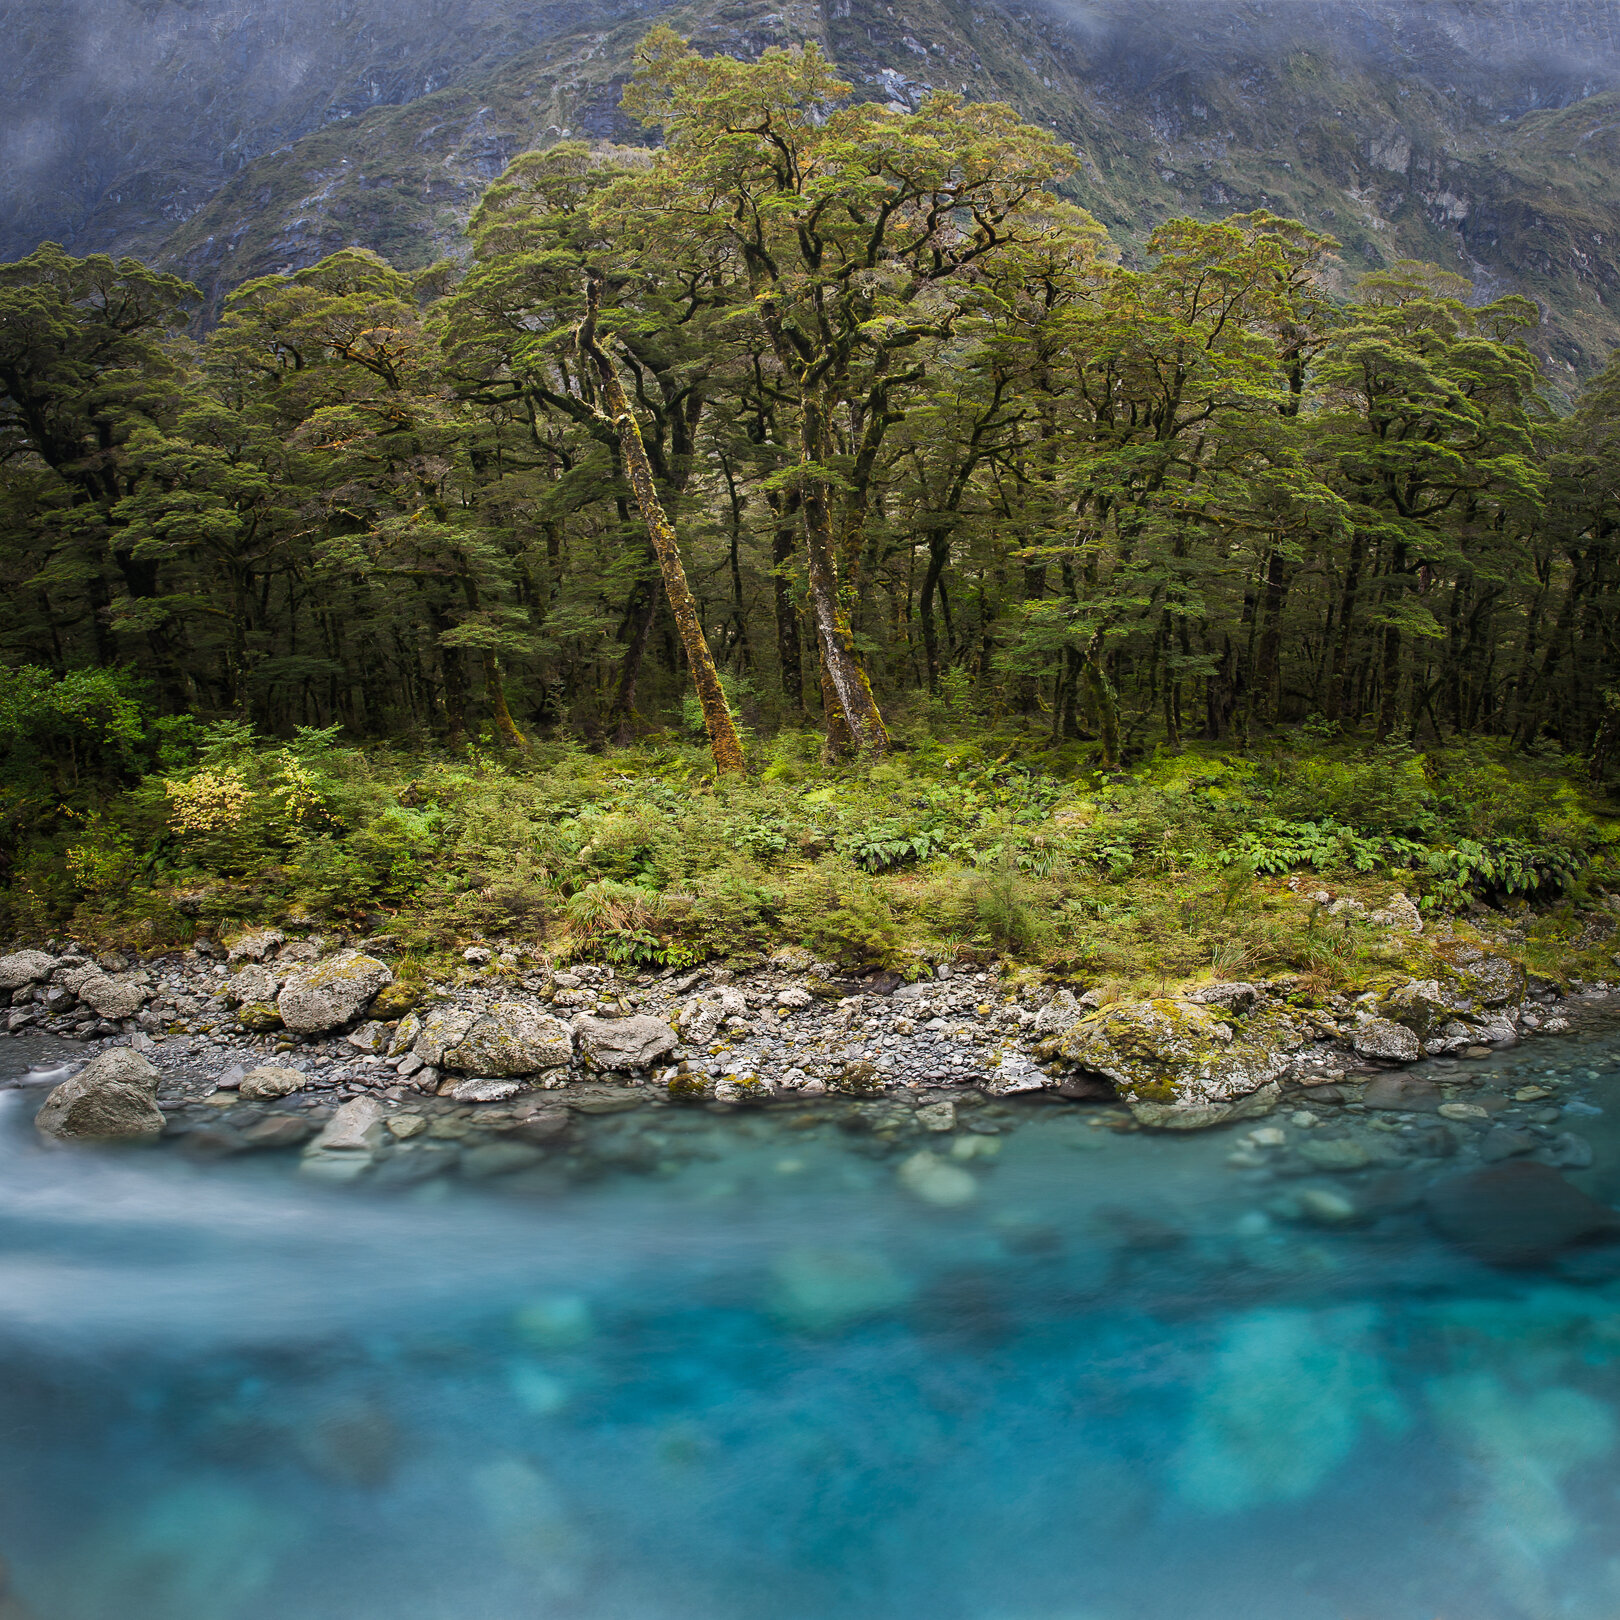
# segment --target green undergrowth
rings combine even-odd
[[[789,731],[755,747],[748,779],[715,781],[702,750],[679,742],[602,753],[553,742],[520,754],[471,748],[455,755],[346,746],[334,731],[270,742],[235,724],[144,731],[113,689],[12,717],[0,802],[6,932],[20,937],[70,934],[151,949],[267,922],[391,933],[414,974],[442,973],[472,940],[522,941],[559,961],[587,957],[646,967],[748,959],[788,944],[846,964],[914,968],[924,962],[997,957],[1100,984],[1145,989],[1200,978],[1299,973],[1324,988],[1355,983],[1381,968],[1420,967],[1410,940],[1314,898],[1322,892],[1378,907],[1402,890],[1430,912],[1514,925],[1530,957],[1550,968],[1613,969],[1606,894],[1620,888],[1620,819],[1568,761],[1476,743],[1424,750],[1295,732],[1240,750],[1198,745],[1159,752],[1117,777],[1096,774],[1081,746],[1055,751],[1031,733],[907,734],[892,759],[835,768],[820,763],[818,736]]]

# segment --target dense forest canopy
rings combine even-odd
[[[656,151],[565,142],[516,158],[470,220],[471,260],[410,275],[359,249],[241,287],[207,336],[194,336],[195,289],[133,261],[73,257],[51,244],[0,271],[0,658],[11,669],[6,711],[43,703],[53,677],[143,693],[167,713],[239,718],[271,733],[340,725],[356,736],[452,743],[484,733],[515,748],[544,733],[623,741],[678,723],[695,674],[711,739],[732,714],[758,729],[819,723],[833,753],[888,747],[887,716],[921,694],[956,693],[1115,766],[1153,742],[1234,736],[1305,719],[1373,736],[1547,738],[1604,771],[1620,751],[1619,364],[1601,373],[1568,416],[1554,415],[1523,337],[1537,310],[1519,297],[1478,303],[1460,277],[1409,262],[1364,277],[1348,302],[1325,292],[1333,240],[1266,212],[1161,226],[1140,263],[1123,263],[1096,222],[1055,193],[1072,153],[1004,108],[935,94],[914,114],[856,102],[815,49],[704,59],[663,28],[645,40],[625,106],[664,142]]]

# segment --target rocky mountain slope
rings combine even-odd
[[[458,251],[460,224],[481,189],[516,151],[569,135],[644,140],[616,109],[633,46],[655,13],[711,49],[751,55],[771,44],[818,39],[865,95],[910,106],[932,86],[1005,100],[1075,143],[1080,165],[1071,189],[1127,246],[1174,212],[1212,216],[1265,205],[1337,235],[1346,276],[1397,257],[1422,257],[1461,271],[1486,293],[1525,292],[1544,308],[1544,353],[1566,375],[1590,372],[1620,339],[1620,286],[1611,249],[1620,226],[1620,10],[1598,0],[1378,0],[1358,5],[1222,0],[1101,0],[1059,8],[962,0],[695,0],[675,5],[598,0],[567,8],[540,0],[471,0],[452,14],[436,0],[355,0],[340,9],[250,0],[77,1],[83,13],[107,17],[97,52],[82,46],[70,71],[54,67],[46,39],[75,34],[75,10],[31,0],[43,22],[1,78],[11,105],[37,108],[4,137],[13,160],[5,251],[23,252],[42,236],[156,257],[200,281],[213,305],[246,276],[303,265],[349,242],[368,245],[406,266]],[[109,85],[106,62],[121,55],[128,71]],[[117,29],[145,17],[128,51]]]

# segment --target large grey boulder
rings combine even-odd
[[[617,1019],[604,1019],[583,1015],[574,1024],[584,1056],[596,1068],[606,1070],[642,1070],[672,1052],[678,1042],[675,1031],[663,1021],[649,1015],[640,1015]]]
[[[50,1091],[34,1122],[41,1133],[52,1138],[98,1140],[155,1138],[163,1132],[165,1120],[154,1099],[159,1073],[144,1057],[128,1048],[115,1048],[101,1054],[79,1073]]]
[[[346,1025],[363,1013],[377,992],[392,980],[392,972],[383,962],[355,951],[342,951],[325,960],[290,974],[277,998],[276,1006],[287,1029],[299,1034],[323,1033]]]
[[[47,979],[56,965],[56,958],[37,950],[24,950],[0,957],[0,990],[12,990]]]
[[[72,988],[80,1000],[104,1019],[122,1019],[135,1016],[144,1005],[150,993],[144,975],[124,975],[112,976],[98,972],[78,978]]]
[[[1410,1028],[1389,1019],[1369,1018],[1357,1024],[1352,1038],[1355,1051],[1362,1057],[1406,1063],[1418,1061],[1424,1054],[1423,1044]]]
[[[458,1073],[495,1077],[520,1076],[568,1064],[573,1056],[573,1037],[569,1025],[524,1003],[506,1002],[497,1004],[471,1024],[459,1041],[444,1051],[443,1064]]]
[[[1246,1022],[1242,1038],[1210,1008],[1193,1001],[1162,999],[1109,1004],[1078,1022],[1056,1043],[1055,1052],[1082,1068],[1111,1080],[1140,1122],[1159,1128],[1186,1129],[1221,1123],[1232,1117],[1235,1104],[1260,1092],[1267,1097],[1253,1106],[1259,1110],[1271,1106],[1275,1085],[1289,1070],[1303,1038],[1284,1016],[1257,1014]]]
[[[232,1005],[274,1002],[287,977],[287,972],[263,964],[251,964],[232,975],[221,992]]]

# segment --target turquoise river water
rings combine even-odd
[[[39,1088],[0,1093],[0,1549],[8,1579],[0,1620],[1129,1620],[1611,1620],[1620,1615],[1620,1244],[1580,1246],[1529,1269],[1495,1270],[1442,1241],[1410,1200],[1381,1218],[1332,1227],[1289,1218],[1286,1179],[1228,1163],[1238,1131],[1174,1137],[1100,1129],[1083,1106],[1009,1108],[952,1161],[975,1177],[974,1197],[944,1209],[907,1193],[897,1147],[827,1111],[655,1109],[597,1120],[589,1171],[478,1186],[451,1179],[390,1192],[313,1184],[287,1155],[205,1165],[171,1151],[47,1151],[30,1129]],[[1607,1204],[1620,1195],[1620,1041],[1612,1027],[1493,1058],[1486,1079],[1501,1090],[1542,1081],[1575,1113],[1596,1160],[1569,1180]],[[43,1046],[0,1041],[12,1079]]]

